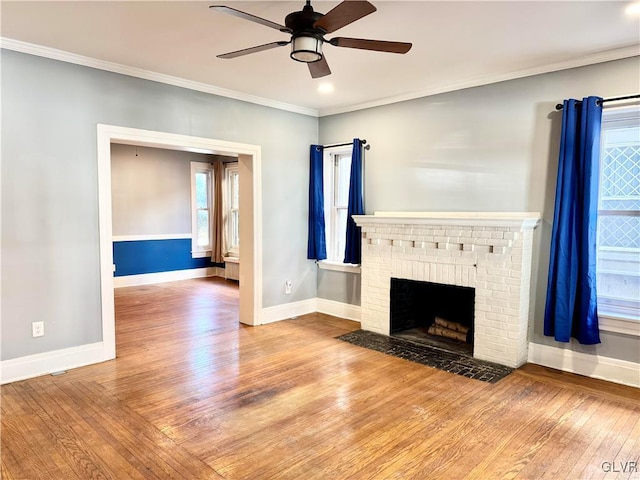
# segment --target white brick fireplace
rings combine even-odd
[[[533,230],[539,222],[539,213],[413,212],[377,212],[373,215],[354,216],[356,223],[362,227],[361,306],[361,324],[363,329],[387,335],[390,333],[390,278],[398,278],[475,288],[474,327],[474,357],[512,367],[517,367],[527,362],[529,301]]]

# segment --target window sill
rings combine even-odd
[[[192,251],[191,254],[192,258],[198,258],[211,257],[212,253],[212,251],[208,250],[210,251]]]
[[[361,270],[360,265],[340,263],[341,262],[333,262],[325,260],[317,261],[318,268],[325,270],[344,272],[360,274]]]
[[[599,329],[603,331],[611,332],[640,337],[640,321],[638,320],[627,318],[619,316],[598,314]]]
[[[239,257],[235,256],[226,256],[222,258],[225,263],[238,263],[238,265],[240,261]]]

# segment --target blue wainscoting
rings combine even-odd
[[[182,239],[147,240],[131,241],[113,241],[113,256],[116,269],[113,275],[117,277],[124,276],[210,267],[221,267],[225,265],[212,263],[208,257],[202,258],[191,258],[191,238]]]

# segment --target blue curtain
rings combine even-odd
[[[323,155],[324,147],[319,145],[311,145],[310,150],[310,172],[309,195],[308,236],[308,250],[307,259],[323,260],[327,258],[326,246],[324,208],[323,167]]]
[[[573,337],[583,344],[600,344],[597,313],[596,290],[596,244],[598,189],[600,143],[602,108],[597,102],[600,97],[587,97],[582,102],[572,99],[564,101],[560,150],[550,257],[548,284],[544,324],[544,334],[566,343]]]
[[[351,215],[360,215],[364,214],[363,198],[362,157],[362,141],[357,138],[353,140],[353,148],[351,164],[349,192],[347,216],[346,241],[344,263],[359,264],[361,261],[361,228],[356,226],[355,222]]]

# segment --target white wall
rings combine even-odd
[[[1,360],[94,343],[101,341],[101,325],[96,124],[106,124],[218,139],[261,146],[263,177],[263,308],[316,297],[316,273],[314,263],[306,260],[306,228],[308,185],[308,147],[318,141],[318,122],[315,118],[212,95],[6,50],[2,50],[2,167],[1,190],[2,212],[2,294]],[[45,324],[45,337],[31,338],[31,322],[43,320]],[[294,293],[285,296],[282,286],[287,278],[294,281]]]
[[[432,211],[542,211],[543,221],[536,231],[531,312],[532,329],[531,340],[538,343],[563,346],[544,336],[542,332],[553,208],[561,123],[561,114],[553,107],[565,98],[597,95],[608,97],[637,93],[640,74],[640,61],[637,57],[628,59],[483,86],[320,119],[320,143],[328,144],[356,137],[365,138],[372,147],[365,154],[365,213],[381,210]],[[636,362],[640,362],[640,345],[638,338],[603,332],[601,346],[570,345],[573,350]],[[323,283],[338,283],[341,273],[329,272],[323,275]],[[321,294],[331,300],[342,300],[335,292],[323,289]]]

